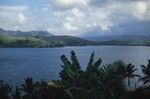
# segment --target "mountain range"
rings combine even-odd
[[[5,31],[5,30],[0,28],[0,47],[18,47],[16,48],[21,47],[54,47],[71,46],[78,46],[89,45],[93,45],[97,44],[93,41],[87,40],[82,38],[70,36],[57,36],[53,35],[50,33],[46,31],[33,31],[23,32],[18,30],[16,31]]]
[[[94,45],[119,45],[142,46],[150,46],[150,35],[116,35],[98,36],[94,36],[82,37],[64,36],[56,36],[46,31],[31,31],[25,32],[17,30],[18,31],[12,31],[8,30],[8,31],[5,30],[0,28],[0,47],[54,47],[71,46],[77,46]]]
[[[108,41],[115,40],[120,41],[125,40],[123,41],[137,40],[150,40],[150,35],[114,35],[116,36],[110,35],[106,35],[108,36],[96,36],[82,37],[85,39],[98,42],[103,41]]]
[[[45,37],[50,36],[54,36],[52,34],[46,31],[41,31],[43,30],[38,31],[34,31],[34,30],[26,32],[21,31],[19,30],[13,31],[9,30],[7,31],[1,28],[0,29],[0,35],[4,35],[13,36],[44,36]]]

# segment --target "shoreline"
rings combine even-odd
[[[137,46],[146,47],[150,47],[149,45],[120,45],[114,44],[116,45],[112,44],[114,45],[109,45],[105,44],[107,45],[103,44],[105,45],[101,44],[103,45],[99,44],[101,45],[72,45],[66,46],[62,46],[48,47],[0,47],[1,48],[58,48],[71,47],[82,47],[95,46],[93,47],[98,46]]]

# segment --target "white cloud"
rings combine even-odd
[[[146,12],[147,10],[147,4],[144,2],[137,2],[136,5],[136,9],[138,13],[142,14]]]
[[[0,27],[6,29],[13,29],[11,30],[16,29],[18,28],[19,30],[19,26],[23,25],[27,20],[26,16],[24,14],[28,9],[28,7],[26,6],[0,6],[0,20],[1,18],[0,23]]]
[[[135,3],[135,6],[133,12],[134,10],[133,15],[134,16],[138,19],[141,20],[150,20],[150,2],[147,2],[139,1]]]
[[[50,27],[46,30],[51,33],[52,31],[53,33],[53,29]]]
[[[78,21],[82,19],[84,17],[84,13],[82,13],[78,8],[74,8],[72,9],[67,11],[66,13],[66,17],[64,18],[63,27],[70,32],[74,32],[79,30],[79,28],[77,26]]]
[[[79,28],[75,26],[73,26],[71,22],[64,22],[63,25],[66,30],[70,31],[70,32],[79,30]]]
[[[28,6],[21,5],[19,6],[0,6],[0,11],[6,10],[5,11],[7,10],[8,11],[16,11],[21,12],[25,11],[29,9]]]
[[[25,22],[27,18],[26,18],[24,14],[20,12],[18,15],[19,23],[21,23],[21,24]]]
[[[81,35],[87,32],[89,31],[87,30],[97,27],[101,28],[99,29],[105,31],[110,29],[110,28],[113,24],[110,19],[109,13],[105,11],[102,11],[105,9],[99,8],[94,8],[88,7],[85,9],[81,9],[76,7],[76,8],[66,10],[62,11],[63,10],[55,12],[54,13],[55,17],[57,17],[57,19],[61,19],[60,24],[61,24],[59,29],[60,29],[61,33],[58,34],[58,32],[55,32],[53,33],[59,35],[65,34],[70,35],[75,35],[73,36]],[[88,23],[89,25],[89,26],[87,25]],[[56,27],[57,29],[59,28],[57,27]]]
[[[116,10],[120,12],[119,13],[123,14],[120,16],[126,15],[127,16],[128,15],[132,18],[142,21],[146,20],[150,20],[150,1],[148,0],[141,0],[143,1],[139,0],[135,0],[134,2],[124,2],[126,3],[123,2],[118,5],[117,7],[116,5]],[[118,10],[117,8],[119,6]],[[129,18],[128,16],[127,18]],[[120,8],[120,11],[119,9]]]
[[[84,17],[84,13],[83,13],[77,8],[75,8],[71,10],[71,14],[77,19],[82,18]]]
[[[97,25],[95,26],[100,26],[100,27],[103,31],[107,30],[111,29],[110,28],[113,24],[110,18],[110,14],[106,12],[101,10],[102,11],[97,11],[95,15],[96,17],[94,20]]]
[[[55,6],[59,8],[63,8],[67,9],[68,8],[81,7],[87,6],[90,1],[91,0],[52,0],[52,3],[56,5]]]

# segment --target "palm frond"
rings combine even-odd
[[[94,61],[94,52],[91,53],[93,54],[91,54],[89,62],[87,66],[87,71],[91,69],[92,66]]]

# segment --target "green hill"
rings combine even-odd
[[[133,46],[150,46],[150,39],[148,40],[149,39],[145,40],[147,39],[143,40],[142,39],[140,40],[113,40],[107,41],[103,41],[96,43],[99,45],[120,45]]]
[[[91,45],[95,44],[94,42],[83,39],[77,37],[67,36],[50,36],[46,37],[40,36],[16,36],[0,35],[0,47],[12,47],[16,48],[31,47],[55,47],[70,46],[76,46]]]

